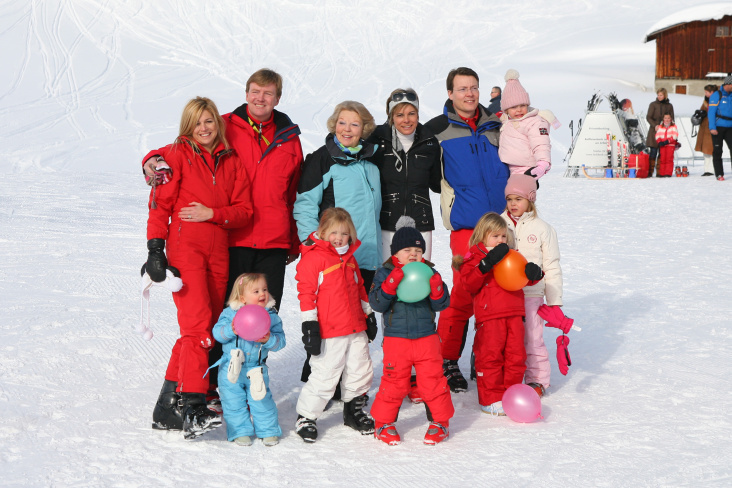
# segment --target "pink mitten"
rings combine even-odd
[[[562,330],[565,335],[572,327],[574,320],[568,317],[566,317],[559,306],[548,306],[543,304],[538,308],[538,315],[548,323],[546,325]]]
[[[551,167],[551,163],[542,160],[537,162],[536,167],[532,168],[530,174],[538,179],[547,173]]]
[[[557,360],[559,369],[562,374],[566,375],[568,371],[568,367],[572,364],[569,352],[567,348],[570,341],[568,337],[564,335],[557,337],[556,341],[557,343]]]

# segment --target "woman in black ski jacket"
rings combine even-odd
[[[425,259],[431,259],[432,232],[435,228],[429,190],[440,193],[441,170],[440,163],[441,153],[439,143],[431,131],[419,123],[419,99],[414,89],[400,89],[393,90],[386,102],[387,122],[377,127],[368,141],[379,145],[372,160],[380,170],[382,201],[380,220],[382,235],[383,258],[387,260],[391,256],[390,245],[394,233],[397,220],[403,215],[408,215],[415,220],[417,230],[421,232],[426,242]]]

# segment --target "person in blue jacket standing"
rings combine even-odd
[[[293,213],[297,224],[299,239],[304,242],[318,227],[322,213],[326,208],[343,207],[352,217],[361,245],[355,254],[368,293],[376,269],[381,265],[381,230],[379,221],[382,204],[380,174],[372,159],[378,146],[365,141],[375,129],[374,118],[362,103],[351,101],[344,101],[336,106],[327,123],[329,133],[325,140],[325,145],[306,157],[304,162]]]
[[[720,181],[724,181],[724,173],[722,163],[723,144],[725,142],[732,155],[732,95],[732,76],[728,76],[723,82],[719,90],[712,95],[709,100],[708,118],[709,128],[712,137],[713,145],[713,165],[716,178]]]
[[[508,167],[499,158],[498,151],[500,120],[479,103],[479,77],[471,68],[461,67],[450,71],[446,80],[448,99],[445,104],[443,114],[432,119],[425,125],[437,138],[442,148],[443,177],[441,196],[441,212],[444,226],[451,231],[450,246],[453,256],[466,254],[469,249],[468,243],[474,227],[482,215],[488,212],[501,213],[505,207],[504,191],[509,175]],[[473,300],[469,293],[462,287],[458,273],[453,269],[453,283],[450,306],[439,315],[438,334],[442,343],[443,369],[452,392],[467,391],[467,383],[458,366],[458,360],[464,348],[468,322],[473,313]]]
[[[216,341],[222,343],[223,354],[220,360],[213,366],[224,365],[218,368],[218,382],[228,440],[242,446],[252,446],[254,436],[261,438],[264,445],[270,447],[278,444],[282,432],[279,425],[277,407],[270,391],[268,369],[265,363],[269,352],[278,351],[285,347],[286,343],[282,322],[274,307],[276,302],[269,292],[264,274],[256,273],[245,273],[237,277],[228,301],[228,305],[221,314],[213,329],[213,335]],[[256,305],[265,307],[270,317],[270,330],[262,338],[252,341],[240,337],[234,329],[233,322],[237,311],[246,305]]]

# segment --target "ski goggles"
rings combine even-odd
[[[393,94],[392,93],[389,103],[389,114],[395,106],[401,103],[408,103],[414,106],[418,111],[419,107],[418,96],[414,93],[408,92],[398,92]]]
[[[406,99],[406,101],[410,102],[416,102],[418,99],[416,93],[406,92],[398,92],[391,95],[391,101],[398,103]]]

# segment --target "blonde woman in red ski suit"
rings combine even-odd
[[[205,393],[209,390],[209,379],[204,377],[208,364],[208,350],[213,344],[211,332],[223,305],[228,275],[228,230],[246,225],[253,213],[248,177],[238,157],[225,138],[223,121],[214,103],[206,98],[198,97],[187,104],[182,115],[179,138],[166,150],[165,161],[173,169],[170,183],[152,187],[147,232],[149,254],[146,269],[153,281],[163,281],[168,264],[180,272],[183,288],[173,294],[181,336],[174,345],[165,376],[165,382],[153,415],[153,428],[183,430],[189,439],[220,425],[221,420],[206,407]]]
[[[663,116],[663,120],[656,131],[655,139],[658,144],[660,156],[659,159],[659,165],[657,173],[657,177],[669,177],[672,175],[674,163],[674,152],[677,148],[678,142],[678,130],[676,125],[674,125],[671,115],[667,114]]]

